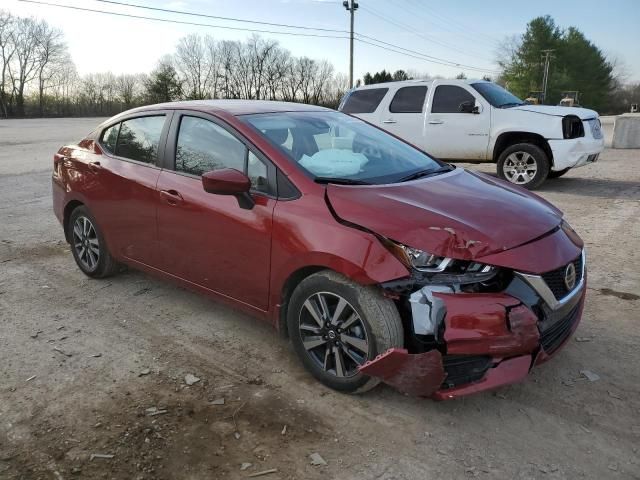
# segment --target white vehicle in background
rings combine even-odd
[[[564,175],[569,169],[595,162],[604,148],[604,138],[597,112],[583,108],[537,105],[527,104],[497,84],[480,80],[411,80],[370,85],[353,89],[342,99],[339,110],[363,119],[400,137],[442,160],[472,162],[497,162],[497,173],[501,178],[530,189],[539,187],[546,178],[554,178]]]

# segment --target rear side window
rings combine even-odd
[[[112,126],[105,130],[102,137],[102,144],[109,153],[114,154],[116,149],[116,144],[119,130],[120,126],[120,123]]]
[[[376,88],[374,89],[369,89],[357,90],[351,93],[347,99],[342,111],[345,113],[373,113],[376,109],[388,91],[388,88]]]
[[[177,142],[175,170],[199,176],[206,172],[224,168],[234,168],[244,173],[244,168],[246,149],[244,144],[224,129],[211,121],[195,117],[185,116],[181,119]]]
[[[164,116],[153,116],[136,118],[122,122],[119,133],[117,137],[117,143],[115,154],[118,156],[137,161],[150,164],[157,164],[158,149],[165,118]]]
[[[393,113],[420,113],[422,112],[427,90],[427,86],[411,86],[400,88],[395,94],[388,110]]]
[[[475,104],[475,97],[466,90],[460,87],[451,85],[442,85],[436,87],[433,100],[432,109],[431,108],[432,113],[460,113],[460,104],[469,101]]]

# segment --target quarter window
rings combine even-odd
[[[244,173],[244,165],[246,149],[243,143],[221,127],[210,121],[196,117],[184,116],[181,121],[178,135],[175,170],[199,176],[208,171],[226,168],[234,168]]]
[[[373,88],[371,89],[365,89],[353,91],[348,97],[345,104],[341,110],[345,113],[373,113],[377,108],[387,92],[389,88]]]
[[[475,104],[475,97],[466,90],[460,87],[451,85],[441,85],[436,87],[433,100],[432,109],[431,108],[432,113],[460,113],[460,104],[464,102],[471,102]]]
[[[250,151],[248,155],[247,170],[247,176],[250,177],[252,189],[260,192],[269,193],[268,176],[268,168],[266,164]]]
[[[109,153],[114,154],[116,149],[116,144],[119,130],[120,126],[120,123],[112,126],[105,130],[102,137],[102,144]]]
[[[165,118],[164,116],[153,116],[136,118],[122,122],[117,139],[117,145],[115,151],[115,155],[125,158],[149,164],[157,164],[158,149]]]
[[[389,107],[389,111],[393,113],[420,113],[422,112],[427,90],[427,86],[410,86],[400,88],[396,93]]]

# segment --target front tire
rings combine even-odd
[[[332,271],[322,271],[304,279],[292,293],[287,312],[287,326],[294,350],[307,370],[319,381],[332,389],[349,393],[362,393],[375,387],[381,380],[359,373],[358,367],[389,349],[402,347],[404,335],[401,319],[393,301],[384,297],[375,287],[359,285]]]
[[[511,146],[504,150],[498,158],[497,167],[497,173],[499,177],[512,183],[531,190],[538,188],[548,176],[550,168],[550,163],[546,154],[541,148],[536,145],[527,143],[519,143]]]
[[[104,237],[95,219],[86,206],[82,205],[74,209],[70,216],[69,220],[68,229],[72,253],[77,265],[84,274],[93,278],[103,278],[117,273],[119,266],[109,253]]]

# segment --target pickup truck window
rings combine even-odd
[[[395,94],[388,110],[393,113],[422,113],[427,90],[427,86],[409,86],[400,88]]]
[[[452,85],[441,85],[436,87],[432,104],[431,113],[460,113],[460,104],[464,102],[475,102],[475,97],[466,90],[460,87]]]
[[[376,109],[388,91],[388,88],[375,88],[373,89],[355,90],[349,95],[342,110],[345,113],[373,113]]]

